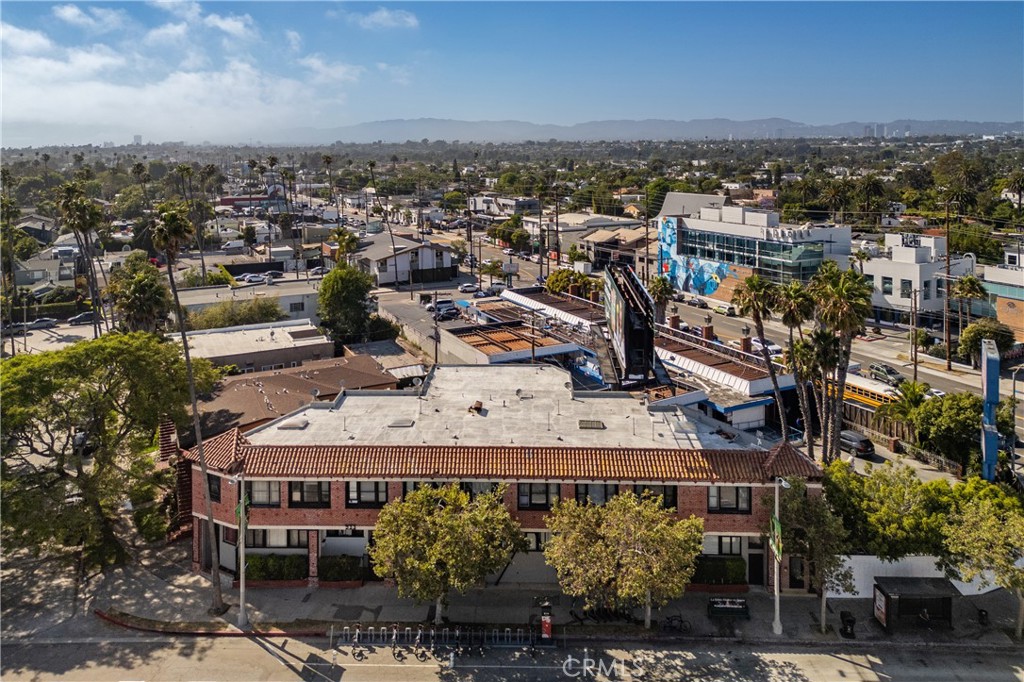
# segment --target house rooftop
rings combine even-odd
[[[314,346],[331,342],[307,319],[277,322],[187,332],[190,350],[193,356],[211,358],[227,355],[238,355],[278,349]],[[177,334],[168,337],[181,342]]]

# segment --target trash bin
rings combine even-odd
[[[978,614],[978,621],[980,625],[985,626],[989,625],[990,621],[988,611],[984,609],[979,609]]]
[[[856,622],[856,620],[852,613],[844,610],[840,612],[841,628],[841,634],[843,637],[852,638],[854,637],[854,629]]]

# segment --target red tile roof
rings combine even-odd
[[[775,476],[796,476],[820,480],[822,470],[805,456],[786,444],[772,451],[636,449],[563,447],[425,445],[413,446],[333,445],[329,446],[250,445],[235,429],[211,440],[206,445],[207,462],[211,468],[225,470],[239,458],[245,457],[247,476],[264,478],[321,478],[407,480],[453,479],[581,481],[635,481],[753,483],[773,480]],[[193,449],[184,456],[194,462],[198,459]]]

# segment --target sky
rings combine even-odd
[[[562,125],[609,119],[785,118],[807,124],[944,119],[1011,122],[1024,118],[1024,2],[714,2],[405,2],[21,2],[5,0],[0,5],[0,146],[11,147],[112,142],[127,145],[137,133],[147,142],[273,143],[276,131],[308,127],[321,129],[389,119],[515,120]]]

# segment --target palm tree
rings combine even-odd
[[[83,186],[78,183],[66,183],[59,188],[58,205],[65,225],[74,235],[81,257],[86,264],[86,280],[92,306],[94,338],[98,338],[101,333],[101,324],[102,310],[98,284],[95,271],[95,259],[93,255],[92,235],[96,232],[102,219],[102,212],[96,204],[86,196]]]
[[[751,317],[754,324],[756,333],[761,343],[761,353],[768,370],[774,392],[779,414],[781,432],[784,443],[788,438],[788,428],[785,410],[774,363],[770,355],[764,329],[764,322],[771,319],[772,310],[775,305],[778,286],[759,275],[755,274],[744,279],[734,290],[731,301],[737,308],[738,315]]]
[[[988,297],[988,293],[984,285],[979,278],[974,275],[965,275],[957,280],[950,289],[950,297],[958,299],[958,329],[960,334],[964,328],[964,301],[983,300]],[[968,303],[967,310],[967,324],[970,324],[970,308]]]
[[[822,460],[828,464],[838,451],[838,442],[842,416],[842,393],[848,370],[853,338],[863,330],[865,320],[872,311],[871,301],[872,289],[863,276],[853,270],[840,271],[835,261],[826,261],[812,280],[811,291],[818,305],[818,321],[820,326],[839,338],[839,352],[833,378],[834,394],[830,394],[831,407]]]
[[[850,262],[859,274],[863,275],[864,269],[864,263],[872,259],[870,253],[864,249],[858,249],[853,255],[849,257]]]
[[[169,202],[160,206],[160,221],[154,229],[153,239],[156,246],[166,254],[167,272],[181,338],[188,379],[197,454],[199,459],[205,495],[205,511],[207,518],[207,541],[211,558],[211,580],[213,584],[213,596],[210,611],[221,614],[226,611],[222,596],[219,569],[220,563],[212,505],[207,462],[205,455],[193,370],[184,320],[184,315],[174,277],[176,258],[181,246],[190,242],[193,236],[193,227],[187,216],[187,208]]]
[[[181,182],[181,192],[184,199],[188,217],[193,224],[193,232],[200,259],[201,280],[205,285],[207,273],[204,251],[205,247],[202,228],[199,224],[198,214],[195,203],[193,179],[195,171],[191,164],[183,163],[177,166],[174,172],[178,175]]]
[[[648,292],[655,304],[656,321],[660,323],[664,323],[667,302],[671,299],[674,290],[667,276],[660,275],[653,278],[648,286]]]
[[[837,216],[845,207],[848,200],[848,189],[845,181],[836,179],[824,185],[819,195],[819,200],[827,206],[832,211],[832,221],[837,222]]]
[[[899,398],[892,402],[880,405],[875,412],[874,419],[878,421],[885,419],[900,422],[909,422],[914,412],[925,402],[930,387],[927,383],[912,381],[904,381],[895,388]]]
[[[493,285],[493,280],[495,276],[502,276],[504,272],[501,262],[493,261],[492,262],[481,266],[478,271],[481,276],[485,275],[489,275],[489,285]]]
[[[322,163],[326,170],[327,174],[329,190],[330,204],[331,205],[336,207],[334,197],[334,187],[332,178],[331,167],[333,163],[333,157],[329,154],[322,154],[321,159]]]
[[[1018,169],[1013,172],[1008,179],[1006,189],[1017,196],[1017,211],[1021,213],[1022,205],[1022,201],[1024,201],[1024,171]]]
[[[856,188],[861,200],[860,208],[863,214],[862,219],[873,212],[876,212],[875,224],[880,223],[881,216],[881,212],[876,210],[880,208],[880,204],[886,193],[886,188],[884,182],[876,175],[870,174],[862,178]]]
[[[813,375],[805,371],[807,363],[801,361],[795,346],[794,329],[798,330],[801,342],[803,338],[802,324],[813,317],[815,303],[807,289],[797,280],[792,280],[787,284],[778,288],[773,310],[788,328],[787,364],[794,375],[804,428],[809,457],[814,458],[814,439],[813,420],[809,398],[807,392],[807,380]]]
[[[337,242],[339,255],[346,254],[346,262],[348,255],[358,250],[359,246],[359,241],[358,236],[341,225],[332,232],[331,238]]]

